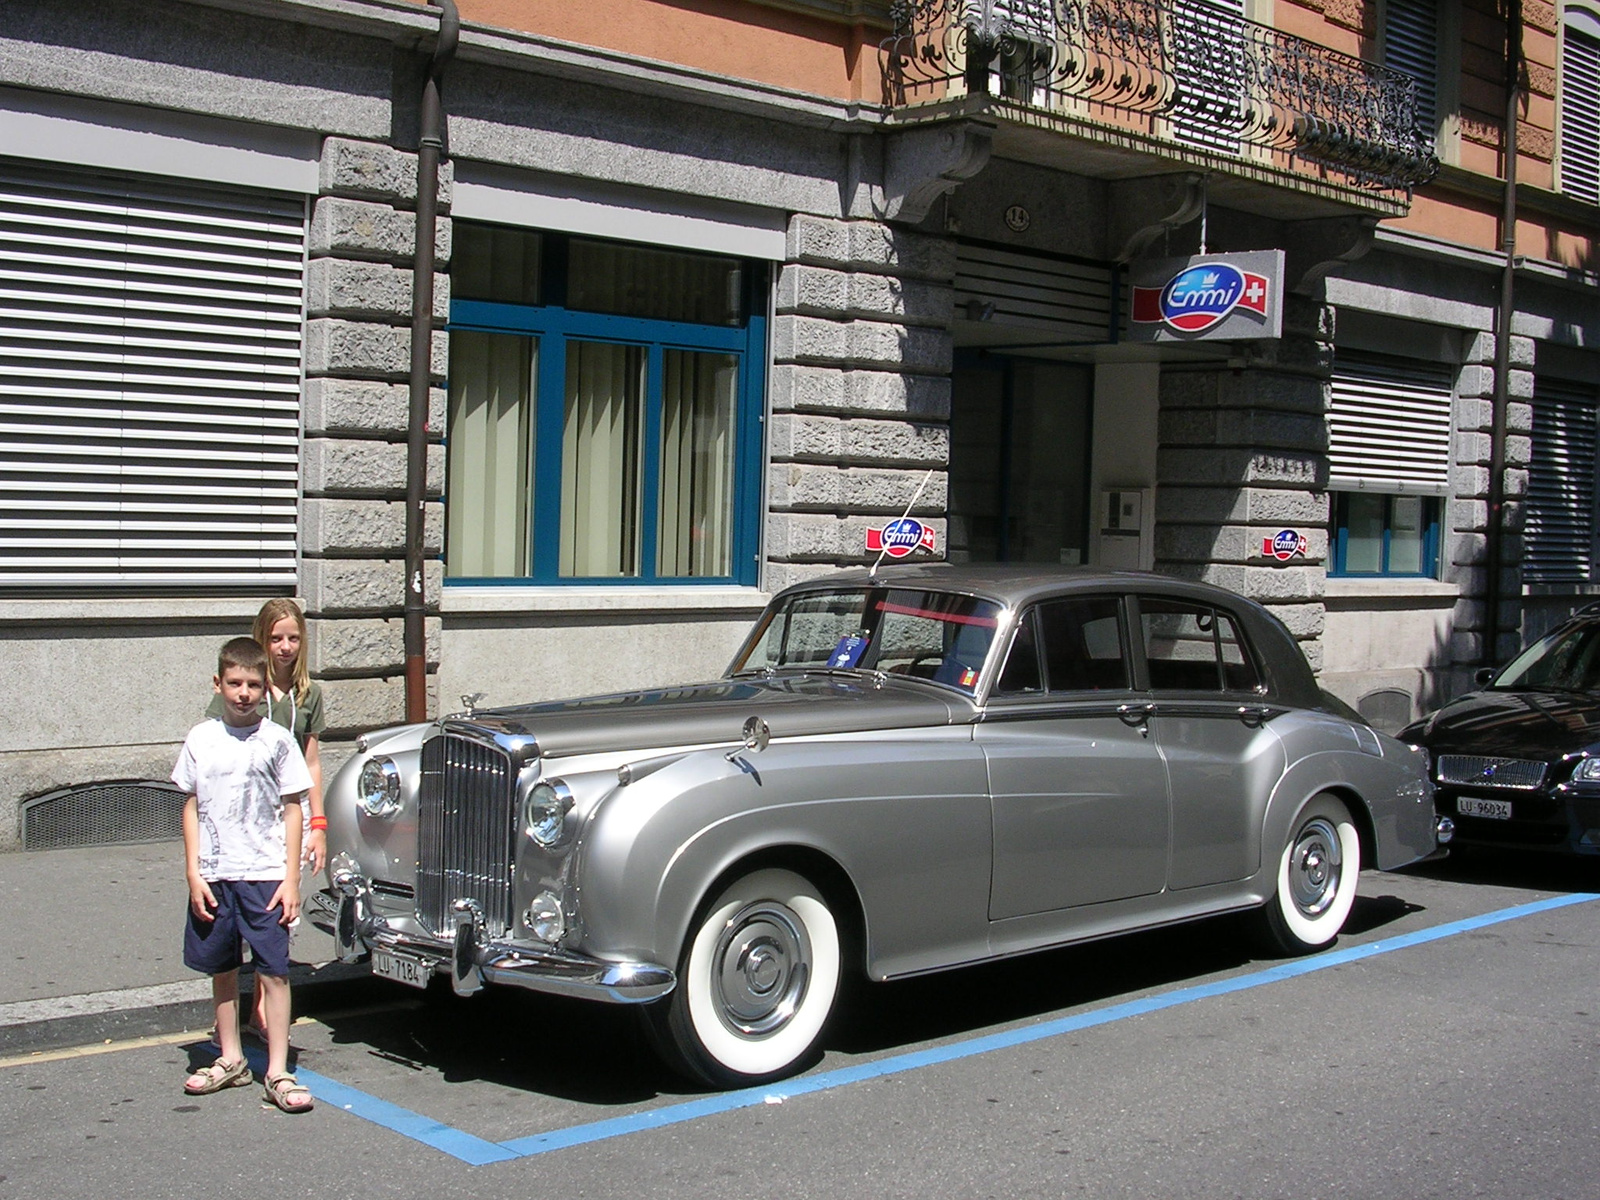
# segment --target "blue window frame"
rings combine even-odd
[[[1437,577],[1438,562],[1440,497],[1429,495],[1376,493],[1363,491],[1333,491],[1332,547],[1333,557],[1329,575],[1347,577]]]
[[[453,262],[446,491],[446,577],[454,584],[755,584],[757,563],[765,344],[766,266],[750,260],[457,222]]]

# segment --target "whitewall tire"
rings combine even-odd
[[[1275,893],[1264,909],[1264,926],[1271,946],[1287,954],[1302,954],[1324,947],[1338,935],[1350,913],[1356,894],[1361,862],[1360,838],[1346,804],[1329,795],[1315,796],[1295,817],[1277,865]]]

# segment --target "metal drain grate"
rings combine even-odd
[[[127,781],[65,788],[24,802],[20,811],[24,850],[45,850],[172,840],[182,837],[182,812],[185,793],[170,783]]]

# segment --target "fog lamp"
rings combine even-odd
[[[544,891],[536,895],[523,916],[524,924],[536,939],[554,945],[566,935],[566,917],[560,898],[550,891]]]

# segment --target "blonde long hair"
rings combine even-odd
[[[294,664],[291,681],[296,703],[305,703],[311,684],[307,663],[307,624],[299,605],[291,598],[279,597],[266,602],[256,616],[252,630],[252,637],[266,651],[269,646],[271,630],[281,619],[291,618],[296,622],[301,638],[300,650]],[[270,659],[267,682],[270,691],[271,674]]]

